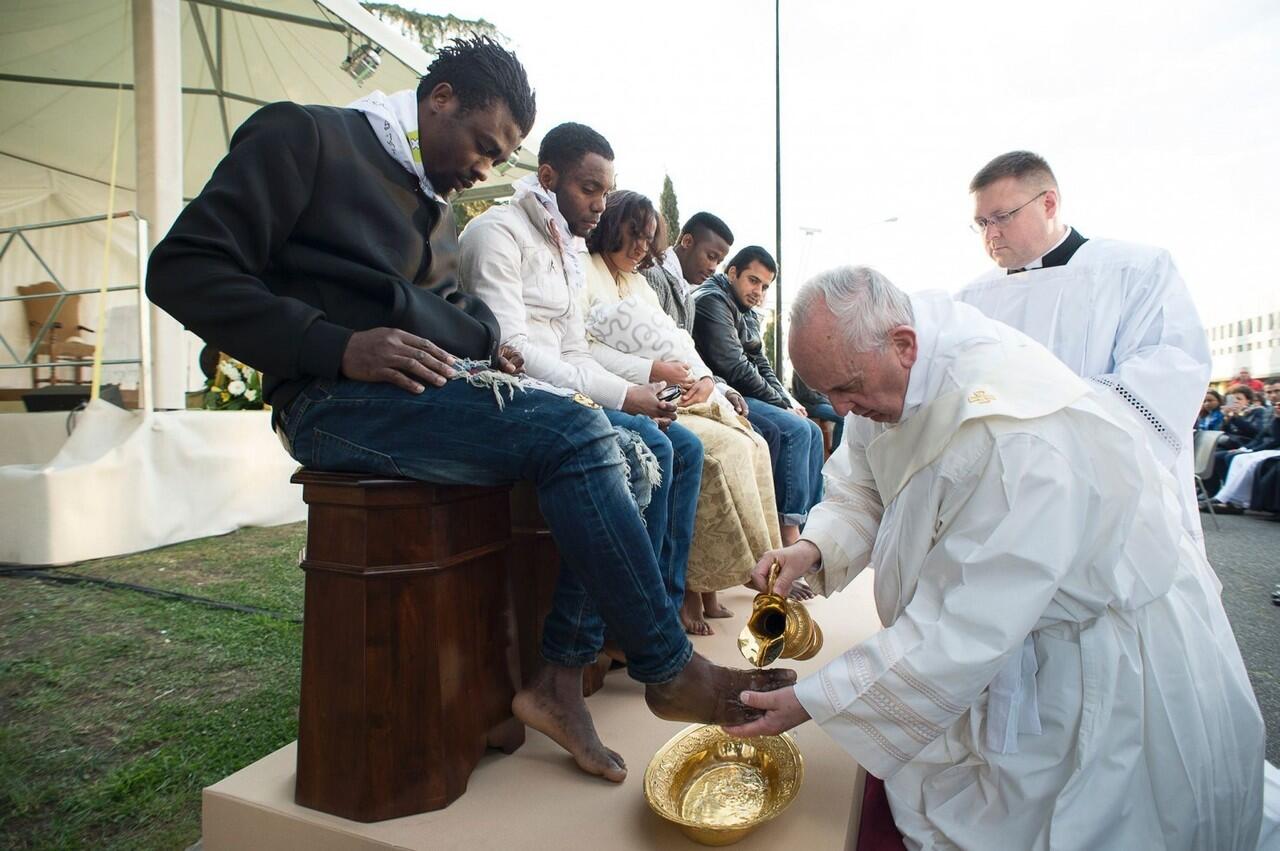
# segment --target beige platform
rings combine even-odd
[[[365,825],[302,808],[293,803],[295,744],[288,745],[203,791],[203,840],[206,851],[265,849],[320,851],[363,851],[367,849],[551,849],[573,851],[701,848],[648,810],[643,794],[643,772],[652,754],[682,726],[652,717],[644,705],[642,686],[618,671],[610,674],[603,690],[588,700],[603,740],[626,758],[631,774],[619,787],[581,773],[564,752],[542,735],[530,730],[526,744],[513,755],[489,754],[472,775],[466,794],[444,810]],[[811,722],[794,731],[805,762],[805,779],[798,797],[784,814],[733,847],[741,849],[836,851],[846,848],[857,764]],[[871,574],[865,574],[837,598],[813,600],[809,608],[827,635],[825,647],[816,659],[793,666],[804,676],[879,628],[871,598]],[[694,639],[694,647],[717,662],[744,667],[735,643],[753,594],[745,588],[721,594],[735,618],[713,622],[718,635]]]

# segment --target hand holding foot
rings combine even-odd
[[[646,702],[656,716],[669,720],[719,724],[723,726],[740,725],[759,718],[764,711],[750,708],[741,703],[740,697],[743,691],[767,692],[793,685],[796,680],[795,672],[788,669],[756,670],[739,670],[720,667],[695,653],[682,671],[668,683],[647,685]]]
[[[765,711],[763,717],[744,725],[724,728],[728,734],[742,738],[765,735],[775,735],[791,729],[812,718],[796,697],[794,686],[763,693],[759,692],[744,692],[739,699],[744,705]]]

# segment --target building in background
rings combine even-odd
[[[1212,357],[1211,381],[1226,384],[1243,368],[1249,369],[1253,377],[1263,380],[1280,375],[1280,301],[1275,301],[1269,310],[1260,310],[1237,316],[1230,321],[1205,326]]]

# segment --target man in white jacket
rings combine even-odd
[[[941,294],[908,297],[872,269],[845,267],[810,280],[795,298],[790,349],[795,369],[842,413],[853,413],[844,443],[827,466],[827,497],[812,512],[800,543],[765,555],[755,573],[759,583],[773,561],[781,564],[780,592],[805,573],[827,595],[841,589],[865,566],[874,568],[876,605],[885,629],[793,687],[771,694],[743,694],[744,703],[768,711],[763,720],[729,730],[740,735],[774,734],[812,718],[885,786],[895,821],[910,848],[1107,848],[1254,849],[1261,819],[1263,724],[1239,652],[1200,549],[1181,525],[1176,485],[1151,450],[1152,437],[1111,390],[1078,378],[1038,342]]]
[[[538,173],[519,182],[511,204],[493,207],[470,222],[460,237],[459,285],[489,306],[500,326],[500,343],[520,354],[527,375],[602,408],[612,425],[639,436],[652,453],[654,488],[643,515],[667,594],[677,611],[683,603],[685,572],[691,544],[703,466],[703,447],[695,435],[675,422],[675,403],[656,398],[664,384],[690,384],[688,365],[655,360],[644,363],[645,383],[633,383],[605,368],[591,356],[577,295],[585,285],[583,239],[597,225],[614,182],[613,151],[602,135],[582,124],[566,123],[549,130],[540,145]],[[544,631],[542,653],[547,665],[539,682],[545,694],[578,695],[575,711],[586,714],[580,698],[582,668],[595,660],[604,643],[605,625],[582,584],[563,572]],[[574,741],[559,740],[587,770],[618,782],[626,775],[622,758],[600,746],[593,729]],[[518,715],[532,701],[517,697]]]

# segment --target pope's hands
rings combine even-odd
[[[725,727],[725,732],[733,736],[743,738],[766,735],[776,735],[791,729],[812,718],[796,696],[794,685],[767,692],[743,691],[740,696],[741,702],[750,707],[765,710],[765,714],[756,720],[739,726]]]
[[[349,379],[374,383],[390,383],[412,393],[422,393],[425,385],[442,386],[452,377],[454,357],[429,341],[402,330],[383,327],[352,333],[341,360],[341,374]]]
[[[809,573],[814,566],[820,563],[822,557],[819,549],[812,543],[803,539],[792,545],[779,549],[766,552],[758,562],[751,575],[751,586],[760,591],[766,591],[768,575],[774,562],[778,563],[780,570],[772,591],[780,596],[786,596],[795,581]]]

